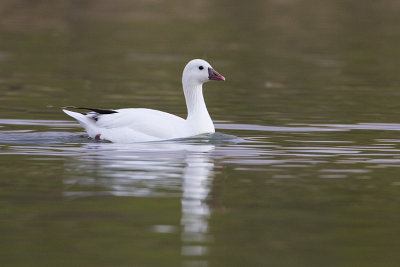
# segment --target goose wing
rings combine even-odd
[[[140,108],[129,108],[125,109],[113,110],[115,112],[105,113],[90,113],[86,116],[92,116],[96,121],[95,123],[97,127],[109,129],[119,129],[122,131],[127,128],[143,134],[162,139],[174,138],[185,135],[185,120],[175,115],[156,110]]]

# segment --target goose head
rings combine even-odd
[[[194,85],[192,86],[199,85],[200,85],[211,80],[220,80],[224,81],[225,77],[220,74],[212,68],[212,67],[207,61],[200,59],[194,59],[189,62],[185,67],[183,73],[182,80],[183,84]]]

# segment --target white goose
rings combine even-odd
[[[225,80],[225,78],[212,68],[208,62],[200,59],[193,59],[185,66],[182,77],[183,89],[187,107],[188,115],[186,120],[175,115],[156,110],[143,108],[130,108],[111,110],[88,108],[64,107],[71,109],[86,109],[92,111],[86,114],[83,114],[63,109],[66,114],[76,119],[87,132],[90,137],[97,140],[107,140],[116,143],[125,143],[155,141],[188,137],[206,133],[214,133],[215,129],[207,109],[203,96],[202,84],[210,80]]]

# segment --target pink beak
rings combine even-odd
[[[225,77],[218,73],[218,72],[211,68],[208,68],[209,78],[209,80],[218,80],[216,81],[220,80],[225,81]]]

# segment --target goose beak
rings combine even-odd
[[[208,68],[209,78],[208,76],[209,80],[218,80],[216,81],[220,80],[225,81],[225,77],[218,73],[218,72],[211,68]]]

